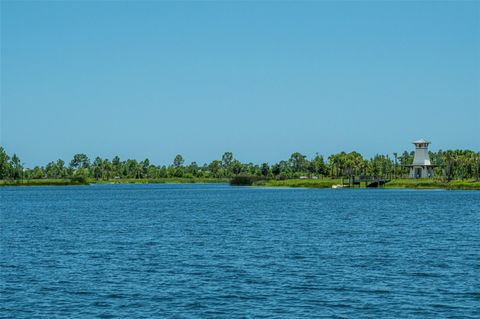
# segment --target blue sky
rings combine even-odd
[[[188,161],[206,162],[219,158],[224,151],[231,151],[241,161],[272,162],[287,158],[294,150],[312,156],[317,152],[327,155],[335,152],[356,150],[367,156],[412,149],[411,141],[422,137],[432,140],[432,149],[466,148],[480,151],[480,2],[232,2],[9,2],[1,1],[1,112],[0,143],[11,153],[16,152],[28,166],[47,163],[58,158],[69,160],[75,152],[83,152],[91,156],[149,159],[155,163],[169,163],[178,152]]]

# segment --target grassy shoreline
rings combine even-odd
[[[230,179],[224,178],[161,178],[157,179],[121,179],[101,180],[89,179],[89,184],[182,184],[205,183],[228,183]]]
[[[341,179],[319,179],[315,180],[307,179],[287,179],[285,180],[263,180],[257,181],[252,184],[253,186],[268,187],[283,187],[304,188],[332,188],[332,186],[341,184]]]
[[[456,190],[454,189],[463,190],[480,190],[480,181],[470,180],[453,180],[449,182],[432,179],[393,179],[381,188],[393,188],[416,189],[445,189]],[[267,187],[291,187],[314,188],[330,188],[335,185],[341,185],[341,180],[337,179],[320,179],[316,180],[296,179],[290,179],[288,180],[265,180],[254,182],[252,186]],[[365,188],[364,182],[360,188]],[[355,188],[359,188],[357,185]]]
[[[19,180],[0,180],[0,187],[3,186],[74,186],[96,184],[181,184],[204,183],[228,183],[228,179],[212,178],[162,178],[158,179],[117,179],[105,180],[87,179],[83,180],[67,179],[41,179]]]
[[[448,189],[455,190],[453,189],[466,190],[480,190],[480,181],[470,180],[453,180],[449,182],[440,180],[430,179],[394,179],[386,184],[384,188],[401,188],[424,189]]]
[[[66,179],[31,179],[27,180],[0,180],[0,186],[73,186],[88,185],[89,183],[82,180]]]
[[[227,183],[230,181],[225,178],[161,178],[159,179],[113,179],[109,180],[81,179],[43,179],[21,180],[11,181],[13,180],[0,180],[0,186],[75,186],[95,184],[181,184],[204,183]],[[480,190],[480,181],[470,180],[453,180],[449,182],[433,179],[394,179],[387,183],[383,188],[423,189]],[[298,179],[276,180],[271,179],[269,180],[256,180],[250,185],[258,187],[281,187],[304,188],[330,188],[335,185],[339,185],[342,183],[340,179],[319,179],[315,180],[309,179]],[[361,188],[365,188],[363,182]]]

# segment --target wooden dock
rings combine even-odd
[[[366,188],[377,188],[382,187],[391,180],[389,178],[381,177],[358,176],[357,176],[355,177],[347,178],[346,180],[342,178],[343,185],[353,187],[357,186],[360,187],[364,184]]]

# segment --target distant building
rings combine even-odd
[[[410,178],[424,178],[433,177],[433,166],[430,161],[428,150],[428,145],[431,143],[423,139],[422,139],[412,142],[415,146],[415,151],[413,163],[410,167]]]

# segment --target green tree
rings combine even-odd
[[[67,168],[65,167],[65,163],[62,159],[58,159],[56,163],[56,165],[58,172],[58,177],[60,178],[64,178],[68,176]]]
[[[82,153],[78,153],[80,154],[75,154],[73,158],[70,163],[70,167],[75,170],[82,169],[88,169],[90,166],[90,161],[87,155],[86,155]]]
[[[7,154],[3,147],[0,147],[0,179],[6,179],[11,177],[11,173],[12,169],[9,156]]]
[[[59,170],[56,163],[52,161],[53,162],[49,162],[45,167],[44,171],[47,178],[51,178],[56,179],[54,178],[59,178]]]
[[[98,180],[98,179],[102,179],[103,175],[104,166],[104,162],[100,157],[96,157],[94,161],[91,166],[92,172],[93,177]]]
[[[238,175],[242,172],[243,168],[243,166],[241,162],[237,160],[233,160],[233,161],[230,166],[231,168],[231,170],[234,175]]]
[[[212,177],[220,177],[221,175],[221,170],[222,166],[221,161],[217,160],[213,160],[208,166],[208,170],[210,173]]]
[[[159,170],[159,177],[164,178],[168,177],[168,171],[166,166],[164,164]]]
[[[126,170],[126,176],[129,178],[133,178],[138,179],[142,177],[142,170],[137,161],[136,160],[128,159],[125,164]]]
[[[289,160],[290,165],[294,173],[303,173],[307,171],[308,163],[307,159],[306,161],[306,156],[298,152],[294,152],[291,156]]]
[[[15,154],[14,153],[11,159],[11,177],[14,179],[19,179],[23,177],[23,167],[21,163],[20,158]]]
[[[111,166],[112,175],[117,178],[122,176],[123,175],[122,173],[123,171],[122,164],[121,160],[119,156],[116,156],[112,159]]]
[[[35,166],[32,172],[32,176],[30,176],[34,179],[40,179],[45,177],[45,175],[44,171],[41,167],[37,166]]]
[[[310,163],[310,167],[309,169],[310,173],[320,175],[325,175],[327,171],[326,170],[326,166],[323,157],[317,153],[316,155]]]
[[[199,174],[199,168],[196,162],[193,162],[189,165],[188,166],[186,170],[186,173],[192,176],[197,177]]]
[[[398,153],[396,152],[393,153],[394,157],[394,168],[393,175],[395,179],[397,177],[398,165]]]
[[[233,160],[233,153],[231,152],[225,152],[222,157],[222,166],[226,169],[230,168],[230,166]]]
[[[150,162],[148,158],[146,158],[146,159],[140,162],[139,165],[141,169],[142,178],[143,177],[147,177],[148,175],[148,170],[150,166]]]
[[[276,178],[281,172],[281,168],[279,164],[273,164],[271,168],[272,173]]]
[[[261,174],[262,176],[267,177],[268,176],[270,172],[270,168],[268,164],[269,163],[262,163],[261,168]]]
[[[182,167],[184,163],[184,160],[182,156],[183,155],[177,154],[174,159],[173,164],[174,167],[177,168]]]

